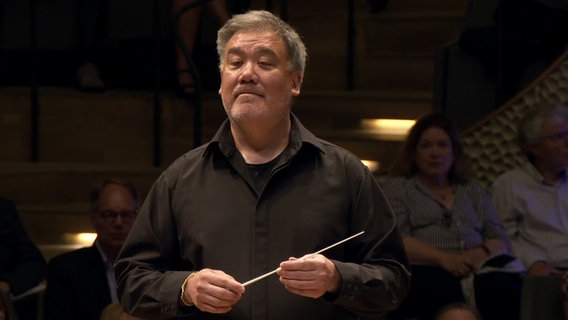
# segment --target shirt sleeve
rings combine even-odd
[[[402,236],[411,236],[410,215],[408,208],[407,201],[405,194],[410,191],[406,188],[405,188],[403,180],[399,178],[395,178],[386,181],[382,186],[387,199],[394,214],[396,221],[397,226],[402,234]]]
[[[181,267],[181,260],[174,260],[178,255],[176,251],[179,246],[175,237],[176,233],[169,202],[163,200],[171,197],[168,185],[167,176],[163,173],[155,183],[148,194],[132,229],[115,264],[115,270],[117,285],[117,294],[126,311],[134,315],[138,315],[153,319],[168,319],[182,314],[184,310],[178,306],[182,283],[191,271],[191,266]]]
[[[524,264],[527,269],[535,262],[541,260],[547,260],[526,246],[519,245],[519,228],[522,215],[516,208],[517,201],[512,181],[510,180],[510,176],[506,174],[495,181],[491,188],[491,197],[499,218],[503,225],[511,241],[512,251]]]
[[[347,309],[361,316],[376,316],[396,309],[409,291],[410,275],[408,267],[408,261],[400,233],[396,227],[396,222],[391,209],[382,191],[373,176],[368,172],[363,175],[359,188],[359,192],[356,205],[353,210],[354,224],[360,225],[361,229],[366,231],[359,243],[353,251],[362,257],[362,264],[334,261],[343,281],[339,294],[335,302]]]
[[[496,209],[490,196],[479,184],[475,183],[474,188],[476,189],[475,193],[478,194],[479,201],[476,202],[479,204],[479,211],[483,218],[483,222],[484,226],[483,231],[483,241],[491,239],[499,239],[504,243],[510,254],[511,250],[511,243],[507,232],[499,218]]]

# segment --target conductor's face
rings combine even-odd
[[[292,103],[292,98],[300,94],[301,75],[300,71],[290,71],[288,52],[284,41],[273,32],[257,31],[241,31],[234,34],[228,43],[223,58],[221,68],[221,86],[219,92],[221,96],[225,110],[233,123],[242,123],[250,120],[263,122],[288,117]]]

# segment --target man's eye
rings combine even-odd
[[[238,60],[233,60],[235,61],[229,61],[229,65],[232,67],[240,67],[242,65],[242,61]]]

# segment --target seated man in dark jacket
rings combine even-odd
[[[134,186],[129,183],[116,180],[105,180],[91,195],[91,209],[90,220],[98,236],[92,246],[65,253],[50,260],[48,265],[47,286],[45,297],[45,318],[56,320],[98,320],[103,309],[108,305],[117,300],[114,276],[112,266],[130,230],[137,215],[139,206],[139,196]]]

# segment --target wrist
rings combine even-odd
[[[326,262],[328,269],[331,273],[330,280],[326,289],[326,291],[332,293],[338,293],[341,287],[342,279],[340,274],[335,265],[332,261],[328,260]]]
[[[492,254],[492,252],[490,248],[484,243],[483,243],[478,246],[487,256],[491,256]]]
[[[194,305],[194,304],[188,292],[187,297],[190,299],[186,299],[186,294],[185,296],[186,288],[191,278],[195,276],[198,272],[191,272],[185,279],[183,283],[182,282],[180,298],[182,304],[189,307]]]

